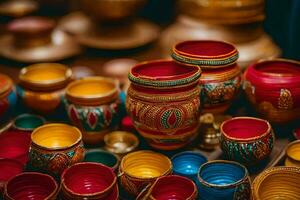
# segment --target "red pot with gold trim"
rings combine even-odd
[[[260,114],[264,118],[274,123],[286,123],[300,118],[300,63],[292,60],[280,59],[274,59],[270,60],[265,60],[251,65],[244,74],[245,80],[244,85],[244,89],[249,100]]]
[[[137,130],[149,143],[153,147],[158,149],[169,150],[177,149],[186,145],[195,137],[198,127],[199,109],[200,103],[199,94],[200,90],[198,82],[201,72],[200,68],[196,66],[187,66],[179,64],[169,60],[157,60],[138,64],[132,68],[129,74],[129,78],[131,84],[127,92],[126,107],[127,111],[131,117]]]
[[[202,71],[199,83],[201,87],[201,97],[203,112],[207,112],[216,114],[225,112],[228,108],[239,90],[241,82],[241,70],[236,62],[238,58],[238,50],[231,44],[220,41],[204,40],[196,40],[194,41],[186,41],[176,44],[173,49],[171,56],[177,62],[185,65],[200,66]]]

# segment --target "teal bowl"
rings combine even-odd
[[[87,151],[85,154],[84,162],[94,162],[103,164],[111,168],[116,172],[117,168],[118,170],[119,162],[119,157],[116,155],[110,152],[102,150],[97,149],[94,149]]]
[[[24,114],[18,115],[14,120],[12,125],[14,129],[21,131],[31,132],[36,128],[40,126],[45,124],[46,122],[46,120],[42,117],[38,115],[30,114],[26,113]]]

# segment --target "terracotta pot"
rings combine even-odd
[[[221,147],[226,157],[231,160],[234,160],[247,165],[254,165],[258,162],[267,158],[271,154],[273,147],[275,137],[270,124],[266,121],[261,119],[249,117],[237,117],[224,121],[221,126]]]
[[[67,85],[71,80],[72,72],[67,66],[61,64],[55,63],[41,63],[39,64],[35,64],[24,68],[20,71],[19,78],[20,82],[19,84],[18,93],[27,107],[41,113],[46,114],[52,113],[57,111],[62,102],[62,98],[64,95],[64,90]]]
[[[14,88],[12,79],[6,75],[4,74],[0,74],[0,119],[1,117],[0,127],[3,126],[4,126],[11,120],[13,112],[14,107],[16,106],[17,98],[16,93]]]
[[[254,106],[261,116],[273,123],[285,123],[299,119],[300,119],[300,63],[295,61],[282,59],[275,59],[271,60],[267,60],[255,63],[248,68],[244,75],[245,79],[244,86],[245,91],[249,100]]]
[[[291,142],[286,148],[286,153],[285,166],[291,166],[300,167],[300,140],[298,140]]]
[[[231,44],[219,41],[201,40],[195,41],[187,41],[176,44],[173,49],[172,56],[175,61],[187,65],[195,65],[201,67],[202,73],[199,83],[201,87],[201,97],[203,112],[215,113],[222,113],[226,111],[230,105],[239,90],[241,82],[241,71],[236,62],[238,58],[238,50]]]
[[[198,178],[199,184],[198,188],[200,200],[233,200],[237,199],[246,200],[251,200],[251,187],[250,178],[247,169],[242,165],[236,162],[230,161],[220,160],[216,160],[205,163],[201,166],[198,173]]]
[[[18,161],[16,160],[5,158],[0,158],[0,194],[1,196],[4,190],[4,186],[9,179],[19,174],[23,171],[24,167],[24,165]]]
[[[177,149],[182,147],[189,143],[197,134],[200,102],[199,95],[200,89],[198,83],[201,71],[199,67],[195,66],[184,66],[168,60],[158,60],[141,63],[133,67],[129,73],[129,77],[131,84],[127,92],[126,107],[128,113],[132,119],[137,130],[148,142],[151,146],[158,149],[169,150]]]
[[[87,163],[80,163],[76,164],[69,168],[64,171],[61,177],[61,188],[62,198],[65,200],[71,200],[75,199],[82,200],[88,199],[107,200],[118,200],[118,193],[117,178],[112,169],[104,165],[97,163],[85,162]]]
[[[95,144],[103,142],[104,135],[109,132],[116,128],[119,120],[119,113],[120,102],[118,94],[119,94],[119,90],[117,82],[113,79],[101,77],[88,77],[72,82],[74,83],[69,84],[66,90],[66,99],[65,103],[68,113],[69,117],[73,124],[81,129],[83,134],[83,141],[88,144]]]
[[[16,160],[20,162],[25,165],[27,163],[28,159],[28,154],[31,141],[30,136],[30,134],[22,132],[14,131],[9,131],[1,134],[0,135],[0,158],[7,158]]]
[[[50,176],[45,174],[33,172],[26,172],[18,175],[9,180],[5,187],[4,199],[7,200],[20,200],[43,199],[47,199],[52,200],[56,199],[59,191],[59,187],[55,180]]]
[[[253,200],[279,199],[294,200],[300,199],[300,192],[299,188],[300,180],[300,168],[294,167],[274,167],[266,170],[257,176],[253,182],[252,186],[253,190]]]
[[[84,157],[84,150],[81,133],[77,128],[66,124],[57,124],[54,123],[41,126],[33,131],[31,135],[32,142],[31,144],[29,153],[30,157],[30,163],[33,168],[48,173],[52,175],[59,176],[63,171],[63,170],[76,163],[83,161]]]
[[[139,151],[130,153],[123,157],[119,169],[119,174],[121,186],[131,195],[136,196],[146,187],[148,187],[158,178],[172,173],[172,164],[169,158],[162,154],[151,151]]]

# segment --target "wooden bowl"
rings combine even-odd
[[[300,199],[300,192],[299,188],[300,180],[300,168],[294,167],[274,167],[268,169],[264,171],[256,177],[252,185],[253,189],[253,200],[285,199],[292,200],[296,200]]]
[[[24,165],[18,161],[16,160],[5,158],[0,158],[0,194],[2,194],[4,190],[4,186],[9,179],[19,174],[23,171],[24,167]]]
[[[61,177],[61,184],[62,190],[61,188],[63,198],[67,200],[76,199],[95,199],[104,200],[109,199],[117,194],[113,194],[117,191],[115,189],[117,186],[117,178],[115,174],[112,169],[102,164],[89,162],[81,163],[76,164],[69,168],[64,171]]]

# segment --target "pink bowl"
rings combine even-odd
[[[14,159],[24,164],[26,164],[28,160],[28,156],[29,148],[31,141],[30,134],[24,132],[14,131],[9,131],[0,135],[0,158],[7,158]]]
[[[22,172],[24,167],[25,166],[21,163],[15,160],[6,158],[0,158],[0,194],[3,192],[4,188],[4,186],[9,179]]]
[[[58,185],[54,179],[50,176],[45,174],[32,172],[25,172],[27,173],[22,173],[18,175],[17,175],[8,181],[7,185],[5,186],[4,197],[7,200],[37,200],[52,199],[56,199],[59,189],[58,190]]]
[[[118,198],[117,178],[115,174],[112,169],[102,164],[89,162],[79,163],[72,166],[64,171],[61,177],[62,192],[63,198],[67,200],[91,198],[92,199],[101,199],[105,200],[110,199],[114,200]]]

